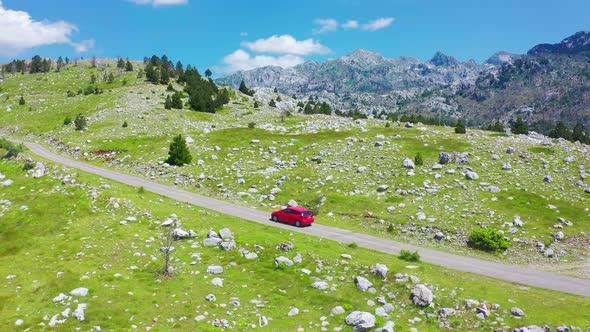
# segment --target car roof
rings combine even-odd
[[[308,212],[309,210],[305,208],[301,207],[289,207],[286,209],[288,209],[298,212]]]

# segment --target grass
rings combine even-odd
[[[9,199],[12,203],[0,220],[0,275],[16,275],[15,279],[0,279],[0,329],[12,331],[14,321],[19,318],[26,320],[23,328],[34,328],[48,316],[64,311],[65,306],[53,304],[51,298],[77,287],[90,288],[85,322],[78,322],[71,318],[59,327],[68,330],[96,326],[107,329],[151,328],[157,330],[181,329],[216,330],[210,323],[193,321],[193,317],[208,311],[208,319],[227,318],[235,322],[238,330],[247,329],[247,324],[257,322],[257,314],[270,317],[270,330],[289,330],[307,326],[306,322],[319,322],[320,316],[326,316],[330,326],[344,325],[343,316],[333,317],[328,314],[333,306],[342,305],[351,310],[374,310],[365,302],[376,295],[360,293],[352,283],[353,276],[367,272],[367,265],[386,263],[392,274],[398,272],[411,273],[435,288],[437,306],[461,306],[464,298],[474,298],[499,303],[504,309],[518,304],[528,315],[517,322],[501,311],[508,327],[530,324],[557,326],[563,322],[588,328],[588,318],[577,313],[590,311],[590,299],[516,285],[417,262],[418,269],[410,269],[394,257],[345,244],[319,239],[229,217],[177,202],[79,172],[74,177],[78,185],[62,185],[60,180],[47,177],[33,179],[27,176],[19,162],[1,161],[0,172],[16,182],[0,191],[0,200]],[[172,260],[177,272],[172,278],[159,280],[154,273],[163,264],[159,252],[161,228],[158,221],[175,213],[186,228],[193,228],[200,235],[194,242],[199,243],[209,229],[230,228],[234,233],[239,247],[255,250],[254,243],[263,246],[256,261],[245,260],[236,250],[224,252],[214,248],[192,248],[191,241],[177,242]],[[403,330],[414,326],[420,330],[435,331],[439,329],[437,321],[427,320],[411,325],[406,320],[424,314],[409,301],[409,294],[405,285],[368,276],[380,293],[393,292],[396,296],[396,327]],[[303,263],[290,267],[277,268],[273,259],[279,255],[293,256],[273,248],[280,242],[292,242],[303,257]],[[224,289],[212,288],[204,270],[211,264],[224,266]],[[337,292],[322,292],[309,287],[314,279],[300,272],[304,268],[314,271],[311,276],[323,279],[333,278]],[[48,170],[57,177],[75,173],[48,164]],[[339,255],[354,248],[352,261],[338,263]],[[234,296],[240,300],[241,308],[221,307],[219,303],[228,303]],[[293,317],[286,316],[291,307],[310,310]],[[476,320],[467,312],[462,327],[474,326]],[[190,253],[201,252],[201,260],[192,266]],[[118,222],[130,215],[139,219],[124,226]],[[206,302],[203,297],[211,292],[217,296],[217,303]],[[261,300],[265,307],[256,307],[250,300]],[[112,201],[118,201],[122,208],[113,209]],[[490,325],[484,321],[480,328]],[[147,211],[154,217],[145,217]]]
[[[20,129],[13,136],[24,138],[30,133],[42,141],[51,137],[59,140],[72,150],[65,153],[89,163],[148,178],[202,194],[269,211],[277,208],[293,199],[304,205],[317,205],[319,223],[397,240],[481,257],[481,253],[473,251],[465,245],[465,237],[480,223],[498,229],[519,214],[527,224],[525,232],[512,236],[528,240],[548,237],[557,217],[563,217],[575,223],[568,229],[568,236],[586,238],[590,228],[587,198],[571,179],[579,179],[578,164],[588,161],[588,154],[570,145],[539,148],[538,143],[518,140],[512,135],[471,130],[465,135],[455,135],[452,128],[436,127],[404,128],[393,122],[387,129],[383,120],[354,120],[320,115],[304,116],[295,113],[282,123],[277,110],[264,106],[254,110],[250,98],[246,103],[239,94],[235,96],[234,102],[216,114],[193,112],[189,110],[165,110],[162,105],[166,87],[142,83],[130,72],[128,85],[101,83],[105,94],[64,98],[65,91],[74,87],[87,85],[91,73],[99,71],[99,79],[105,75],[101,70],[87,68],[81,64],[61,72],[42,75],[17,75],[6,78],[0,101],[0,111],[11,105],[13,112],[0,112],[0,120],[4,133]],[[167,150],[173,136],[178,134],[195,139],[189,146],[195,163],[183,168],[163,168],[158,164],[167,158]],[[431,169],[442,151],[470,153],[468,166],[480,175],[479,181],[466,181],[457,165],[446,165],[439,172]],[[74,117],[80,112],[89,117],[88,131],[81,133],[61,124],[66,116]],[[512,248],[524,253],[523,262],[554,264],[532,247],[519,245]],[[414,158],[417,153],[422,157],[424,165],[418,165],[411,176],[401,165],[403,158]],[[419,234],[423,228],[440,230],[457,236],[441,242],[434,241],[429,233]],[[572,247],[570,259],[588,259],[588,249]],[[22,93],[36,111],[32,112],[18,107],[18,99]],[[105,159],[91,153],[100,150],[119,151],[115,157]],[[500,187],[501,193],[489,193],[480,182]],[[566,153],[573,154],[578,162],[566,164],[561,162]],[[542,176],[545,172],[555,178],[552,184],[542,183]],[[511,255],[501,256],[483,254],[485,259],[504,260]],[[511,162],[513,172],[501,171],[502,162]],[[510,155],[505,153],[507,146],[517,147],[517,153]],[[386,192],[378,193],[376,188],[383,184],[390,186]],[[426,215],[426,220],[417,220],[418,211]],[[270,198],[269,194],[276,186],[281,190]],[[311,160],[322,154],[321,163]],[[492,160],[491,154],[499,155],[501,160]],[[120,128],[123,121],[128,121],[128,128]],[[257,123],[255,128],[247,128],[251,122]],[[445,174],[451,169],[456,171],[455,175]],[[548,205],[558,206],[553,210],[547,210]],[[366,171],[356,172],[361,165]],[[541,157],[548,162],[545,169]],[[277,152],[268,154],[273,146]]]
[[[420,260],[420,256],[418,252],[419,251],[412,252],[408,250],[402,249],[400,253],[399,259],[410,262],[419,262]]]

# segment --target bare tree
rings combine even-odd
[[[162,246],[160,250],[163,256],[164,264],[163,269],[159,269],[157,274],[162,276],[169,277],[173,274],[173,268],[170,264],[171,254],[176,248],[172,246],[173,240],[172,230],[168,227],[166,227],[163,233],[162,238]]]

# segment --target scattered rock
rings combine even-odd
[[[329,284],[325,281],[320,281],[322,280],[314,282],[311,286],[313,286],[311,287],[321,290],[325,290],[329,288]]]
[[[212,274],[219,274],[223,273],[223,267],[215,265],[210,265],[212,266],[208,266],[207,271],[207,273]]]
[[[219,287],[223,287],[223,279],[221,278],[214,278],[214,280],[213,278],[211,282],[212,284],[213,285]]]
[[[293,261],[288,258],[283,256],[280,256],[275,259],[275,264],[278,265],[282,263],[283,264],[287,266],[292,266],[294,265]]]
[[[293,308],[288,312],[288,316],[294,316],[299,314],[299,309],[297,308]]]
[[[465,175],[466,179],[471,180],[477,180],[479,178],[478,174],[472,171],[469,171],[465,173]]]
[[[85,319],[85,310],[87,306],[87,304],[85,303],[79,303],[75,311],[73,312],[72,316],[76,319],[80,321],[84,321]]]
[[[517,307],[512,307],[510,310],[511,314],[516,317],[523,317],[525,315],[524,312],[524,311]]]
[[[439,311],[439,315],[444,318],[449,316],[453,316],[456,314],[456,310],[452,308],[441,308]]]
[[[408,158],[405,158],[402,163],[402,167],[408,169],[415,169],[415,166],[414,161]]]
[[[371,313],[358,311],[352,311],[345,319],[345,323],[350,326],[352,326],[354,330],[359,331],[367,331],[371,329],[375,326],[376,319]]]
[[[334,315],[340,315],[345,313],[347,311],[341,306],[337,306],[333,308],[332,307],[331,313]]]
[[[366,278],[360,276],[356,276],[355,278],[354,276],[354,282],[357,288],[362,291],[366,291],[374,285]]]
[[[234,238],[233,234],[228,228],[224,228],[219,231],[219,236],[220,234],[221,239],[225,240],[229,240]]]
[[[425,307],[430,305],[432,302],[434,298],[434,296],[430,289],[428,289],[425,285],[421,284],[417,284],[412,290],[412,294],[411,299],[416,305]]]
[[[558,232],[554,235],[555,240],[556,240],[560,241],[564,239],[565,236],[563,232],[560,231]]]
[[[374,275],[383,280],[385,280],[387,276],[388,270],[389,270],[387,266],[383,264],[376,264],[376,266],[375,267],[371,269],[371,271]]]
[[[89,292],[90,291],[86,288],[80,287],[81,288],[77,288],[71,291],[70,294],[73,296],[87,296]]]
[[[289,200],[287,204],[288,207],[297,207],[298,205],[298,203],[294,200]]]

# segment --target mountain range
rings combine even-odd
[[[311,61],[289,68],[271,66],[242,71],[218,79],[217,83],[237,88],[242,80],[250,87],[265,87],[276,88],[279,92],[305,99],[311,98],[328,103],[341,112],[357,111],[370,115],[422,114],[441,117],[464,118],[474,124],[486,124],[497,120],[508,121],[516,116],[521,116],[530,123],[549,123],[562,120],[567,123],[582,121],[586,127],[590,126],[590,32],[581,31],[556,44],[541,44],[534,47],[525,54],[496,53],[480,65],[472,60],[462,62],[439,51],[428,62],[411,57],[385,58],[381,54],[366,50],[357,50],[346,56],[321,63]]]

